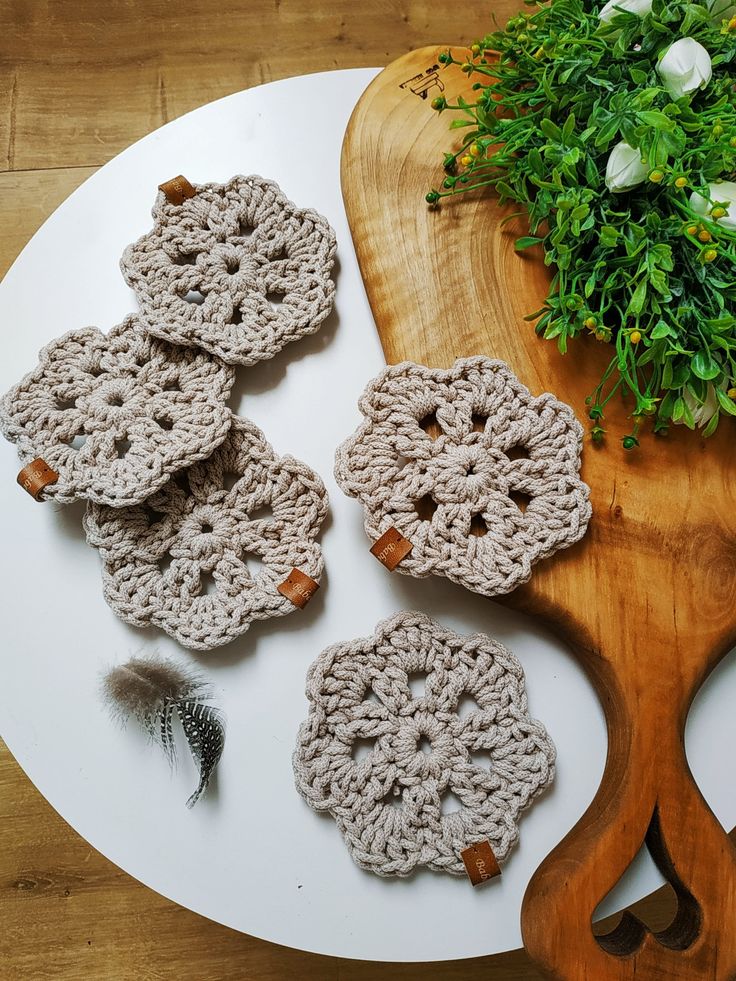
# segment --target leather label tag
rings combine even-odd
[[[181,205],[185,200],[196,196],[196,191],[189,181],[183,176],[179,175],[159,185],[159,189],[163,192],[169,203],[173,205]]]
[[[493,878],[501,875],[501,870],[492,849],[490,843],[487,839],[470,846],[460,853],[468,876],[473,886],[477,886]]]
[[[38,501],[42,500],[41,494],[45,487],[58,481],[59,475],[41,458],[37,458],[21,470],[17,477],[18,484]]]
[[[375,542],[370,551],[389,571],[393,571],[401,560],[412,550],[412,543],[403,536],[393,525]]]
[[[293,568],[286,580],[277,586],[278,592],[287,598],[298,608],[303,609],[320,586],[317,582],[297,568]]]

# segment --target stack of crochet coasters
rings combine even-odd
[[[106,334],[93,327],[69,332],[42,349],[38,365],[0,400],[0,429],[15,444],[24,467],[17,480],[35,497],[65,504],[82,498],[88,502],[84,523],[89,543],[101,551],[105,599],[121,618],[136,625],[156,624],[190,648],[211,649],[243,633],[254,619],[282,615],[305,604],[318,584],[324,563],[316,539],[328,506],[323,481],[304,464],[290,457],[279,458],[257,426],[233,415],[227,405],[237,364],[249,365],[273,356],[288,343],[317,330],[331,310],[335,289],[331,274],[336,248],[334,231],[316,211],[297,209],[271,180],[238,176],[223,184],[193,185],[181,177],[162,185],[153,209],[154,229],[126,249],[120,265],[141,309]],[[248,554],[263,563],[263,571],[254,576],[248,572]]]

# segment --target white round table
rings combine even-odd
[[[3,339],[0,386],[3,391],[35,364],[38,348],[63,331],[91,324],[107,329],[135,308],[117,265],[124,246],[151,227],[150,211],[159,183],[181,172],[194,181],[223,181],[236,173],[258,173],[277,180],[292,200],[325,213],[337,231],[339,264],[336,311],[313,338],[291,345],[272,361],[239,371],[232,407],[259,424],[280,453],[290,452],[313,466],[327,482],[332,511],[322,538],[328,570],[324,585],[305,612],[254,626],[240,641],[202,657],[185,651],[161,633],[132,629],[114,617],[102,598],[98,555],[85,544],[81,528],[82,505],[35,504],[14,482],[18,466],[14,448],[0,440],[3,631],[0,649],[0,732],[26,773],[57,811],[91,844],[137,879],[184,906],[243,932],[292,947],[344,957],[407,961],[461,958],[500,952],[520,945],[519,912],[524,889],[533,871],[591,801],[602,773],[606,749],[605,727],[598,701],[578,665],[556,639],[535,623],[442,580],[417,580],[387,573],[369,553],[358,504],[343,497],[332,479],[333,450],[358,424],[357,397],[384,362],[356,262],[340,194],[339,165],[342,136],[352,108],[377,70],[362,69],[319,74],[272,83],[207,105],[153,133],[104,166],[58,209],[30,242],[0,286]],[[354,867],[332,819],[310,811],[294,790],[291,762],[296,730],[307,710],[303,684],[308,664],[330,643],[371,633],[376,622],[398,609],[422,609],[459,631],[486,630],[518,654],[526,668],[531,712],[543,720],[559,749],[557,783],[521,820],[521,841],[498,881],[477,890],[464,880],[422,871],[408,880],[381,880]],[[227,741],[216,784],[191,813],[183,804],[195,783],[195,770],[185,748],[175,772],[136,729],[114,725],[99,697],[100,675],[109,666],[151,649],[201,667],[210,677],[228,720]],[[729,657],[700,695],[688,728],[688,754],[696,776],[719,818],[730,828],[736,819],[736,788],[720,782],[722,762],[736,741],[736,659]],[[604,906],[603,913],[638,898],[661,882],[649,858],[641,860]]]

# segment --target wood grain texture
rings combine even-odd
[[[538,565],[530,583],[503,601],[545,619],[573,648],[592,677],[608,719],[609,756],[600,791],[586,815],[537,872],[526,895],[521,919],[526,946],[551,979],[608,981],[642,977],[672,981],[729,981],[736,972],[736,852],[689,775],[683,744],[684,720],[701,681],[735,641],[736,449],[733,425],[727,422],[710,442],[680,427],[664,440],[649,436],[645,452],[625,453],[619,439],[631,426],[623,401],[611,407],[607,424],[611,434],[604,448],[587,443],[582,472],[591,489],[594,516],[584,541]],[[435,74],[438,47],[427,47],[393,62],[369,87],[354,111],[343,146],[342,188],[361,269],[388,363],[411,360],[432,366],[449,366],[456,357],[484,354],[505,359],[533,392],[554,391],[585,421],[585,403],[610,356],[610,348],[593,340],[576,342],[574,355],[562,358],[554,345],[540,339],[522,317],[542,306],[550,278],[539,254],[520,257],[512,247],[522,225],[498,227],[504,212],[487,193],[456,197],[431,210],[423,204],[423,194],[442,179],[440,160],[451,141],[445,118],[434,115],[407,80],[433,75],[433,96],[442,84],[451,102],[471,84],[457,69]],[[669,928],[655,935],[630,915],[604,940],[593,937],[590,915],[633,860],[644,840],[680,898],[678,912]]]

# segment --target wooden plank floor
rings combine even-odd
[[[0,0],[0,275],[4,274],[35,230],[64,199],[99,166],[152,129],[201,104],[258,83],[312,71],[383,64],[414,47],[447,40],[470,41],[492,27],[490,9],[483,4],[436,3],[422,0],[231,0],[226,4],[194,0],[180,6],[164,0],[73,0]],[[425,965],[370,964],[309,955],[239,935],[177,906],[128,877],[84,842],[39,795],[0,741],[0,979],[111,979],[125,981],[236,979],[267,981],[293,977],[307,981],[370,981],[378,979],[531,981],[540,977],[522,952],[470,961]],[[641,905],[654,925],[666,921],[669,906],[659,898]],[[515,0],[496,0],[492,10],[501,22],[521,4]]]

